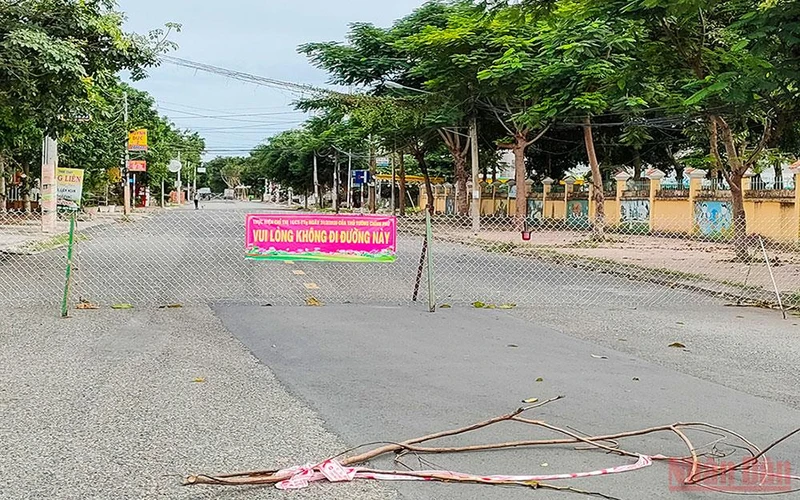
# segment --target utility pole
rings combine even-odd
[[[46,136],[43,141],[42,158],[41,194],[42,216],[42,231],[46,233],[54,232],[56,228],[57,200],[56,199],[56,178],[55,174],[58,161],[57,144],[56,140],[49,136]]]
[[[377,197],[376,184],[377,162],[375,154],[375,151],[372,140],[372,136],[370,133],[369,139],[370,163],[369,170],[370,174],[369,185],[369,207],[370,213],[375,214],[377,211]]]
[[[198,166],[196,165],[194,166],[193,175],[193,180],[192,195],[196,197],[197,191],[197,170]]]
[[[348,189],[347,200],[348,207],[351,211],[353,207],[352,190],[352,149],[348,154],[348,176],[347,185]]]
[[[315,195],[318,208],[322,208],[322,201],[320,195],[320,188],[318,174],[318,166],[317,155],[315,151],[313,154],[313,178]]]
[[[335,149],[335,155],[334,178],[334,187],[333,185],[334,193],[333,200],[335,212],[338,214],[340,210],[339,201],[340,181],[339,158],[339,153],[338,149]]]
[[[179,207],[182,206],[182,184],[181,177],[182,163],[180,168],[178,169],[177,174],[177,203]],[[182,161],[181,160],[181,151],[178,151],[178,162]]]
[[[395,150],[392,154],[391,159],[391,198],[392,216],[396,215],[396,202],[395,197],[396,175],[396,144],[395,146]]]
[[[472,225],[473,233],[478,234],[480,230],[480,211],[481,193],[479,175],[480,166],[479,161],[478,129],[477,124],[477,118],[473,116],[470,121],[471,158],[472,176],[472,201],[471,205]]]
[[[126,138],[125,139],[125,156],[123,169],[125,173],[124,178],[123,212],[126,216],[130,213],[131,201],[131,196],[130,175],[128,168],[130,158],[129,147],[129,140],[130,136],[129,121],[128,96],[127,91],[123,92],[124,122]]]

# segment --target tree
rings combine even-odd
[[[662,97],[663,105],[673,113],[684,117],[702,119],[706,125],[708,149],[714,171],[720,172],[729,183],[732,195],[734,238],[737,254],[742,260],[747,258],[747,226],[744,207],[743,177],[756,166],[775,134],[776,121],[796,100],[797,63],[790,64],[791,52],[797,50],[796,41],[792,41],[791,31],[797,31],[790,22],[783,39],[773,22],[795,8],[792,2],[770,2],[761,8],[756,3],[744,0],[677,2],[662,0],[627,2],[622,0],[603,3],[603,8],[613,11],[625,7],[624,17],[644,27],[638,40],[644,69],[667,84],[667,93]]]
[[[85,191],[89,195],[105,189],[109,181],[108,169],[122,167],[128,130],[143,128],[148,130],[148,152],[137,154],[137,158],[145,160],[148,164],[146,178],[152,191],[160,190],[162,182],[171,179],[173,175],[167,168],[168,164],[180,154],[185,169],[181,173],[184,179],[189,179],[194,172],[193,166],[199,165],[205,145],[204,140],[196,133],[180,129],[166,118],[159,115],[155,101],[148,93],[117,81],[111,87],[102,89],[103,99],[94,103],[89,121],[77,122],[61,138],[60,160],[63,165],[86,170]],[[127,129],[123,120],[123,93],[127,93],[129,113],[129,123]],[[117,185],[116,195],[121,196],[122,185]]]
[[[147,37],[123,33],[124,16],[113,10],[114,2],[110,0],[83,1],[67,0],[20,0],[0,4],[0,105],[2,109],[0,127],[6,130],[12,126],[30,120],[46,134],[57,135],[70,127],[70,119],[84,112],[94,99],[99,99],[97,89],[114,82],[119,71],[128,69],[135,80],[145,76],[145,68],[156,64],[158,53],[173,46],[165,40],[163,31],[154,31]],[[178,26],[170,25],[169,30]]]
[[[380,115],[389,122],[381,124],[371,119],[371,133],[377,136],[381,128],[384,148],[391,150],[397,145],[414,156],[424,173],[428,171],[426,155],[433,145],[430,139],[440,137],[447,146],[452,156],[458,195],[457,212],[464,213],[468,212],[466,157],[469,145],[456,129],[464,125],[468,107],[455,105],[451,98],[443,98],[447,93],[407,95],[409,90],[420,90],[434,77],[427,71],[430,58],[424,42],[416,37],[427,30],[446,27],[457,12],[475,10],[470,1],[440,2],[429,2],[386,29],[362,23],[353,24],[346,44],[333,42],[305,44],[299,50],[309,56],[313,64],[329,72],[335,84],[367,86],[372,97],[397,97],[382,107],[373,100],[360,100],[357,104],[367,109],[363,115]],[[410,116],[406,104],[414,102],[426,114],[414,113],[411,122],[415,128],[402,127],[395,114]],[[405,88],[399,97],[389,86]],[[401,172],[401,191],[404,191],[404,180]],[[348,105],[351,110],[356,102],[350,100]],[[397,113],[388,113],[393,108]]]
[[[115,3],[110,0],[81,1],[71,0],[17,0],[0,3],[0,210],[5,210],[5,188],[6,166],[17,163],[27,172],[36,163],[33,151],[39,148],[44,134],[69,140],[79,137],[84,142],[108,143],[110,133],[83,123],[80,118],[88,114],[102,119],[109,106],[107,92],[118,85],[117,72],[128,70],[134,80],[144,77],[146,68],[157,64],[158,54],[175,46],[166,40],[169,32],[180,27],[170,24],[165,30],[156,30],[145,36],[123,33],[124,15],[114,10]],[[89,158],[96,153],[74,146],[72,154]]]
[[[419,62],[413,73],[426,76],[425,88],[442,96],[441,108],[453,116],[456,123],[465,123],[467,117],[475,117],[482,112],[495,117],[509,136],[497,143],[514,152],[517,190],[516,213],[518,220],[524,220],[527,210],[525,153],[527,148],[541,137],[549,127],[547,117],[538,112],[536,97],[523,97],[521,86],[525,83],[525,69],[519,59],[511,60],[515,55],[515,51],[526,46],[534,34],[531,24],[503,15],[487,17],[483,11],[462,4],[461,8],[453,9],[445,27],[427,27],[404,43]],[[461,191],[466,195],[466,147],[462,147],[459,132],[451,130],[443,136],[455,160],[457,181]],[[460,204],[462,210],[466,211],[468,201],[465,195]]]

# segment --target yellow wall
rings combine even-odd
[[[620,219],[620,208],[619,203],[615,200],[609,200],[607,199],[604,204],[605,214],[605,219],[607,224],[611,225],[615,225],[619,223]],[[594,204],[594,202],[590,200],[590,206]]]
[[[548,199],[544,208],[544,212],[543,217],[546,219],[566,219],[566,209],[565,202],[563,198],[555,200]]]
[[[654,231],[667,232],[678,232],[689,233],[693,231],[694,223],[694,214],[690,207],[689,199],[656,199],[655,203],[651,203],[651,226]]]
[[[771,200],[745,200],[748,233],[760,235],[772,240],[786,242],[793,242],[798,239],[797,224],[794,220],[794,205],[791,201],[782,203]]]
[[[771,240],[783,242],[797,242],[800,238],[800,221],[796,220],[795,202],[790,199],[785,200],[771,199],[746,199],[745,206],[749,234],[763,236]],[[651,200],[651,226],[654,231],[665,232],[691,233],[694,229],[694,214],[689,199],[659,199]],[[515,199],[502,194],[494,198],[488,197],[481,198],[481,215],[495,215],[502,204],[506,206],[506,215],[513,216],[515,209]],[[566,219],[566,209],[563,197],[557,195],[555,199],[548,197],[544,206],[543,215],[544,219]],[[609,225],[619,224],[620,219],[620,204],[618,200],[609,199],[605,201],[606,220]],[[446,209],[446,196],[438,193],[435,197],[435,208],[437,213],[444,213]],[[423,189],[420,198],[420,206],[425,207],[427,200]]]

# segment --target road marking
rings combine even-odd
[[[301,276],[307,274],[304,271],[300,270],[292,270],[293,274],[296,275]]]
[[[304,283],[305,288],[309,290],[316,290],[320,289],[319,285],[315,283]]]
[[[292,261],[284,261],[286,265],[294,265],[294,262]]]

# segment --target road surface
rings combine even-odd
[[[735,428],[763,446],[800,423],[798,317],[785,321],[772,311],[732,308],[712,297],[564,266],[440,242],[434,247],[437,303],[452,305],[432,315],[425,311],[427,284],[423,277],[419,305],[410,302],[422,243],[417,233],[401,232],[397,263],[373,265],[247,262],[243,260],[243,210],[226,203],[197,210],[173,210],[134,222],[100,225],[83,231],[76,260],[74,295],[103,306],[99,311],[74,311],[72,320],[57,320],[57,299],[63,279],[63,248],[33,256],[0,256],[0,275],[5,281],[0,332],[0,442],[9,443],[0,465],[0,498],[285,498],[276,491],[178,487],[180,475],[196,472],[226,472],[306,463],[371,440],[398,440],[466,424],[510,411],[526,397],[568,396],[535,415],[586,432],[612,432],[699,419]],[[603,454],[541,449],[431,459],[436,465],[470,472],[513,473],[579,472],[628,462]],[[300,494],[300,498],[395,498],[396,490],[407,499],[510,499],[550,493],[455,485],[375,484],[316,487]],[[668,471],[662,463],[647,470],[574,484],[625,498],[690,496],[670,493]],[[681,453],[672,437],[639,440],[634,446],[650,453]],[[772,457],[800,463],[795,441],[774,450]],[[518,438],[519,434],[503,426],[479,437],[481,441]],[[518,304],[512,310],[477,310],[468,305],[474,301]],[[131,303],[133,310],[109,310],[116,303]],[[325,306],[305,307],[310,296]],[[686,350],[667,347],[674,342],[684,342]],[[182,304],[184,308],[158,309],[168,304]]]

